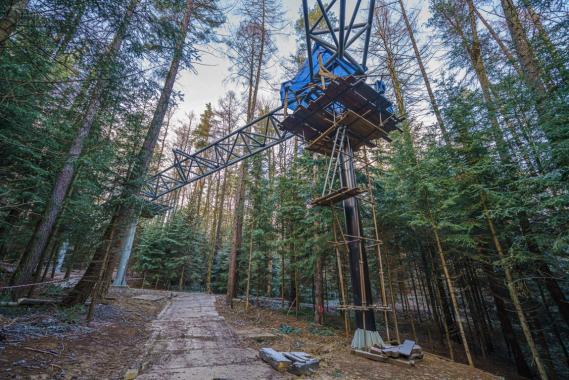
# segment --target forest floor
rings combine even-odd
[[[289,374],[280,375],[258,359],[258,348],[269,347],[283,351],[305,351],[321,359],[321,369],[312,377],[316,379],[493,379],[500,378],[487,372],[429,354],[414,367],[394,362],[380,363],[350,354],[350,338],[345,336],[341,330],[329,327],[319,327],[290,313],[264,308],[251,307],[245,312],[243,302],[236,302],[233,310],[227,307],[222,296],[214,296],[201,293],[187,293],[121,288],[113,288],[104,304],[97,305],[92,323],[85,323],[86,310],[84,306],[65,309],[54,306],[0,307],[0,379],[123,379],[128,369],[137,369],[140,379],[207,378],[192,375],[215,374],[214,378],[239,379],[246,373],[252,378],[297,378]]]
[[[135,289],[112,289],[107,300],[95,308],[94,317],[90,323],[85,322],[87,307],[83,306],[65,309],[54,306],[12,307],[0,307],[0,379],[122,379],[128,368],[136,368],[137,364],[133,360],[142,356],[145,342],[150,338],[151,324],[167,302],[169,292],[161,292],[163,298],[149,301],[132,298],[141,293]]]
[[[320,369],[313,378],[318,379],[403,379],[407,380],[422,379],[494,379],[503,378],[480,369],[471,368],[463,364],[454,362],[432,354],[426,353],[423,360],[418,362],[414,367],[392,361],[385,363],[376,362],[368,359],[353,355],[350,351],[351,337],[346,337],[343,332],[327,327],[319,327],[307,321],[296,318],[293,311],[289,315],[281,311],[250,306],[248,311],[245,311],[244,302],[235,302],[234,308],[230,309],[226,304],[223,297],[218,297],[216,305],[219,312],[232,327],[242,336],[242,344],[257,350],[263,347],[271,347],[279,351],[303,351],[313,355],[320,359]],[[273,337],[264,339],[254,337],[272,333]],[[253,331],[253,339],[240,332]]]

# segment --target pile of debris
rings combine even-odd
[[[371,347],[369,351],[353,350],[354,353],[372,360],[384,362],[388,361],[390,359],[406,364],[415,365],[416,361],[423,359],[423,352],[421,347],[412,340],[405,340],[401,345],[392,345],[386,344],[380,347],[376,346]]]
[[[278,371],[283,372],[287,371],[295,375],[312,375],[319,367],[319,360],[304,352],[280,352],[270,348],[260,348],[259,355],[262,360],[270,364],[275,369]]]

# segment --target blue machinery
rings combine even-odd
[[[380,339],[376,329],[373,311],[385,309],[385,305],[373,305],[372,295],[357,195],[362,192],[357,186],[354,166],[353,153],[364,146],[373,146],[373,140],[382,139],[389,141],[388,135],[401,120],[394,115],[392,105],[383,95],[384,87],[383,82],[377,82],[374,89],[365,82],[367,55],[370,40],[375,0],[364,1],[368,6],[362,9],[362,0],[350,1],[350,12],[347,11],[347,0],[332,0],[325,6],[321,0],[312,1],[302,0],[307,59],[294,78],[282,84],[280,94],[282,105],[276,109],[191,154],[175,149],[173,165],[147,179],[141,195],[153,203],[155,208],[161,208],[159,198],[181,187],[214,173],[295,136],[305,141],[305,149],[329,156],[328,170],[322,196],[312,201],[312,205],[329,206],[342,202],[345,220],[346,239],[344,243],[348,247],[353,305],[344,305],[345,309],[355,311],[357,328],[354,340],[363,340],[363,344],[352,342],[356,347],[368,346]],[[311,9],[317,9],[318,18],[311,23]]]

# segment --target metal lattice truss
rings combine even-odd
[[[325,5],[322,0],[303,0],[303,15],[305,30],[306,46],[311,78],[315,75],[313,71],[312,50],[313,43],[319,44],[332,51],[337,58],[345,58],[358,68],[361,74],[367,71],[366,65],[375,5],[375,0],[367,0],[367,7],[362,7],[362,0],[350,1],[351,7],[347,7],[347,0],[331,0]],[[310,10],[316,7],[320,11],[320,15],[313,24],[310,19]],[[363,45],[355,46],[355,42],[361,42],[363,35]]]
[[[181,187],[214,173],[282,142],[293,136],[290,132],[281,129],[281,123],[284,118],[283,106],[272,111],[208,145],[192,154],[187,153],[177,149],[174,150],[174,163],[169,167],[154,175],[146,181],[142,190],[142,197],[151,202]]]
[[[167,208],[167,205],[161,205],[156,201],[161,197],[192,182],[205,177],[284,141],[293,136],[293,133],[282,128],[282,122],[286,116],[282,106],[191,154],[174,149],[174,164],[146,180],[141,193],[145,200],[162,208]],[[358,69],[360,75],[367,71],[366,64],[375,4],[375,0],[355,0],[348,3],[347,0],[330,0],[325,3],[321,0],[303,0],[303,13],[305,24],[307,56],[309,64],[310,76],[312,83],[318,83],[320,73],[313,72],[312,51],[313,44],[319,44],[332,51],[335,58],[345,58]],[[321,15],[312,24],[309,12],[317,6]]]

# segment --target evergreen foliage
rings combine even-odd
[[[373,149],[357,153],[358,182],[370,190],[360,201],[365,237],[375,239],[374,215],[378,221],[380,264],[377,245],[366,246],[375,301],[396,306],[396,315],[377,313],[380,334],[413,338],[451,356],[469,346],[476,365],[491,353],[511,362],[521,376],[567,375],[569,324],[568,281],[569,265],[569,26],[565,1],[517,1],[433,0],[421,2],[424,13],[411,11],[407,1],[377,1],[369,69],[388,84],[388,95],[406,118],[389,143],[382,141]],[[68,273],[85,270],[107,246],[120,251],[120,242],[111,243],[116,213],[127,206],[140,211],[135,189],[147,171],[134,173],[152,120],[163,130],[149,151],[154,152],[149,175],[172,161],[171,147],[194,152],[276,105],[261,96],[276,79],[277,35],[292,25],[298,47],[287,63],[293,73],[304,60],[303,19],[287,25],[278,0],[240,0],[234,9],[237,21],[227,37],[221,39],[216,32],[226,19],[219,1],[194,0],[187,37],[180,43],[180,21],[189,3],[183,0],[137,1],[25,1],[25,9],[7,40],[0,40],[0,260],[16,265],[25,258],[80,125],[100,84],[100,102],[80,156],[74,161],[75,173],[33,276],[38,281],[52,273],[60,246],[70,244],[64,267]],[[344,220],[340,210],[308,206],[322,191],[327,159],[303,150],[302,142],[295,138],[251,158],[237,168],[227,168],[165,196],[168,212],[139,220],[128,277],[143,278],[143,287],[227,293],[232,259],[236,258],[236,297],[248,297],[252,304],[270,297],[272,306],[299,313],[317,303],[318,279],[322,277],[327,322],[337,323],[335,306],[343,300],[339,271],[343,271],[344,292],[350,294],[346,255],[340,243],[336,257],[334,225]],[[205,107],[198,119],[188,110],[187,120],[175,120],[183,94],[172,90],[159,121],[154,120],[162,86],[180,44],[180,70],[195,70],[204,45],[222,44],[232,65],[228,75],[238,90]],[[108,51],[130,4],[136,7],[120,48],[112,57]],[[0,17],[6,17],[11,5],[1,4]],[[321,15],[318,7],[309,12],[312,22]],[[386,299],[378,287],[384,274]],[[412,50],[412,33],[419,46]],[[113,263],[104,275],[112,276]],[[421,18],[428,8],[429,20]]]

